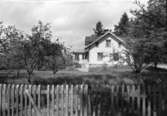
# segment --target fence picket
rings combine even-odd
[[[47,116],[50,116],[50,87],[51,86],[47,85],[47,90],[46,94],[47,98]]]
[[[16,116],[18,116],[19,112],[19,108],[18,97],[19,85],[16,85],[15,92],[15,104]]]
[[[140,93],[141,89],[140,91],[140,85],[138,85],[137,88],[138,93],[137,100],[137,109],[140,109]]]
[[[80,93],[79,97],[80,96],[79,102],[80,100],[80,106],[79,104],[80,110],[80,116],[84,116],[83,107],[84,107],[83,102],[83,98],[84,88],[82,87],[84,87],[82,83],[80,86],[79,95]]]
[[[7,99],[7,104],[8,104],[7,108],[8,106],[7,112],[7,116],[11,116],[10,113],[10,91],[11,93],[10,89],[11,85],[9,84],[8,83],[7,90],[7,97],[6,95]]]
[[[26,85],[24,85],[24,91],[23,89],[24,95],[24,112],[25,116],[28,116],[28,101],[26,92],[25,92],[28,88],[28,86]]]
[[[6,93],[6,84],[3,84],[3,89],[2,94],[3,92],[2,97],[2,106],[3,104],[2,109],[2,116],[6,116],[6,110],[5,112],[6,108],[6,95],[5,97]]]
[[[15,106],[14,101],[14,97],[15,89],[15,85],[13,83],[11,91],[11,110],[12,114],[11,112],[12,116],[14,116],[14,109],[15,111],[14,106]]]
[[[144,97],[142,97],[142,116],[146,116],[146,98]]]
[[[70,105],[71,109],[70,113],[71,115],[69,116],[73,116],[73,106],[74,108],[73,103],[73,98],[74,100],[73,95],[73,86],[72,84],[70,88],[71,92],[70,90],[71,102],[71,107]]]
[[[36,115],[38,114],[36,113],[40,111],[36,111],[38,110],[36,108],[36,85],[33,85],[32,88],[32,95],[33,103],[31,103],[32,105],[32,115]]]
[[[60,96],[61,102],[61,115],[64,116],[64,85],[61,86],[61,92],[60,90],[61,98]]]
[[[29,94],[28,99],[28,116],[32,116],[32,109],[31,111],[32,107],[31,100],[30,101],[31,97],[30,99],[32,90],[32,85],[28,85],[28,96]]]
[[[20,105],[19,104],[20,108],[20,112],[19,115],[22,116],[24,115],[23,110],[23,84],[21,84],[20,87],[19,93]]]
[[[54,89],[54,85],[52,85],[51,88],[51,113],[52,111],[51,116],[54,116],[54,111],[55,105],[54,107],[55,103],[55,95],[54,97],[55,93],[54,95],[55,90]]]
[[[0,115],[2,115],[2,84],[0,84]]]
[[[59,116],[59,85],[57,85],[55,90],[56,100],[56,116]]]
[[[65,93],[64,91],[65,95],[65,116],[68,116],[68,85],[66,83],[65,88]]]
[[[41,103],[40,105],[41,100],[41,96],[40,98],[41,94],[41,90],[40,92],[41,88],[41,85],[38,85],[37,89],[37,93],[38,105],[38,109],[40,109]]]

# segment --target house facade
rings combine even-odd
[[[120,65],[126,65],[125,58],[125,51],[127,50],[125,42],[110,31],[107,31],[102,35],[98,37],[93,41],[89,43],[89,44],[85,46],[85,48],[79,51],[75,51],[73,52],[74,56],[74,61],[78,62],[80,64],[86,64],[90,66],[100,66],[105,64],[109,66]]]

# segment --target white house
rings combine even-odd
[[[91,42],[87,45],[86,44],[85,48],[78,51],[74,51],[74,61],[78,62],[80,64],[86,64],[90,66],[100,66],[104,64],[109,65],[107,66],[121,65],[126,65],[126,63],[124,59],[125,57],[125,50],[127,50],[125,42],[110,31],[106,31],[104,34],[96,38]]]

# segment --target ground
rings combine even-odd
[[[147,69],[147,70],[140,74],[136,74],[132,72],[132,70],[128,67],[114,67],[110,68],[105,68],[100,70],[96,69],[91,71],[92,72],[83,72],[75,70],[64,70],[58,71],[56,75],[53,75],[52,71],[34,71],[34,74],[32,75],[31,82],[34,83],[38,84],[39,83],[48,84],[53,84],[72,83],[107,83],[111,84],[124,83],[138,83],[143,82],[143,80],[148,83],[156,83],[158,84],[163,82],[167,83],[167,70],[159,68],[157,69],[156,70],[151,67]],[[12,70],[1,70],[0,73],[0,82],[7,83],[28,83],[27,79],[27,75],[25,70],[21,70],[18,78],[17,75],[16,71]]]

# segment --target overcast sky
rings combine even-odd
[[[124,12],[128,13],[130,9],[134,9],[138,7],[134,4],[134,0],[0,0],[0,20],[4,22],[6,24],[15,25],[17,28],[22,30],[26,32],[30,32],[31,27],[35,24],[37,24],[38,20],[40,20],[47,24],[47,22],[51,23],[52,29],[54,36],[59,36],[60,40],[65,42],[65,45],[70,46],[72,46],[74,50],[75,49],[83,46],[84,41],[84,37],[93,33],[92,29],[94,28],[97,21],[101,21],[106,29],[107,28],[113,29],[113,26],[117,24],[118,23],[121,16]],[[143,3],[145,3],[148,1],[146,0],[139,0]]]

